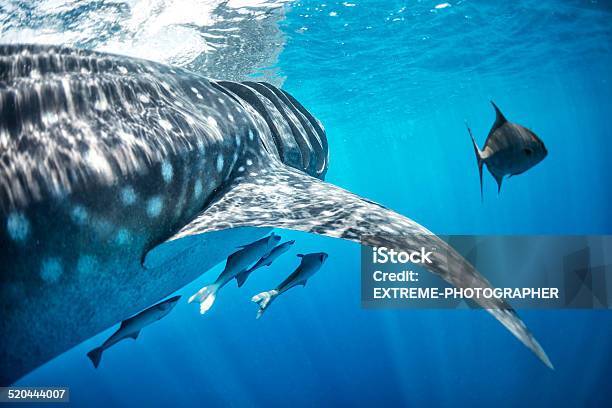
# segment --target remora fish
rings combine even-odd
[[[290,249],[290,248],[295,242],[294,240],[290,240],[274,247],[268,255],[261,258],[250,268],[236,277],[238,283],[238,287],[242,286],[250,274],[256,270],[264,266],[269,266],[279,257]]]
[[[0,44],[0,317],[0,385],[7,385],[69,348],[166,297],[230,255],[238,244],[261,238],[272,228],[287,228],[345,239],[369,245],[403,248],[436,247],[452,260],[434,258],[429,270],[457,287],[491,287],[488,281],[446,243],[414,221],[380,205],[323,181],[329,163],[327,138],[320,122],[287,92],[265,83],[210,80],[185,70],[143,60],[59,46]],[[551,364],[539,344],[508,304],[498,299],[481,299],[480,304],[547,364]]]
[[[253,296],[251,300],[259,305],[259,309],[255,319],[259,319],[270,304],[275,299],[281,294],[296,286],[300,285],[305,286],[309,278],[319,270],[328,257],[328,253],[320,252],[321,253],[301,254],[296,255],[302,258],[299,266],[275,289],[263,292]]]
[[[122,322],[118,330],[113,334],[99,347],[92,350],[87,354],[96,369],[99,365],[103,352],[123,339],[130,338],[136,339],[143,328],[161,319],[169,314],[177,304],[181,296],[176,296],[159,303]]]
[[[508,121],[493,101],[490,101],[496,112],[496,119],[489,133],[482,150],[479,149],[469,126],[466,125],[472,140],[479,170],[481,193],[481,200],[483,196],[482,168],[485,163],[489,171],[495,179],[498,185],[498,194],[501,189],[502,181],[505,176],[512,176],[520,174],[531,168],[540,162],[547,156],[548,152],[542,141],[530,130],[520,125]]]
[[[210,309],[216,298],[216,295],[219,290],[233,279],[236,278],[239,288],[244,283],[248,275],[244,273],[256,260],[268,256],[276,244],[280,241],[281,237],[272,233],[271,235],[247,245],[242,246],[240,250],[234,253],[228,257],[225,268],[214,283],[201,289],[189,299],[189,303],[196,301],[200,303],[200,313],[203,314]]]

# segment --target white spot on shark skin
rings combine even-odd
[[[200,198],[200,197],[202,193],[202,183],[200,179],[197,179],[194,186],[194,195],[196,199]]]
[[[158,122],[161,127],[166,130],[169,131],[173,129],[172,124],[168,121],[164,119],[160,119]]]
[[[161,167],[161,171],[163,179],[166,183],[168,183],[172,180],[173,176],[173,169],[172,165],[168,162],[164,160]]]
[[[205,98],[200,94],[198,93],[196,96],[198,99],[202,100]]]
[[[139,94],[138,97],[139,101],[143,103],[148,103],[150,102],[150,98],[147,95],[143,94]]]
[[[198,94],[199,92],[195,87],[191,87],[191,91],[195,94]]]
[[[241,139],[239,135],[237,133],[235,136],[235,142],[237,146],[240,146],[241,142]]]
[[[42,263],[40,273],[41,278],[47,283],[53,283],[57,282],[63,273],[63,269],[59,258],[46,258]]]
[[[15,241],[25,241],[28,236],[30,232],[30,224],[27,218],[23,213],[17,212],[12,212],[9,216],[7,220],[7,229],[10,237]]]
[[[246,169],[242,166],[241,165],[238,169],[238,172],[244,172],[245,170]]]
[[[121,191],[121,200],[124,205],[128,206],[134,204],[136,201],[136,194],[134,190],[131,186],[130,186],[123,188]]]
[[[131,239],[131,236],[128,230],[124,228],[121,228],[117,233],[115,239],[115,241],[117,244],[122,246],[128,244]]]
[[[163,205],[161,197],[157,196],[154,197],[148,200],[147,204],[147,208],[146,210],[149,217],[153,218],[158,216],[161,212]]]
[[[229,121],[234,122],[234,118],[232,114],[230,113],[229,112],[227,116],[228,120],[231,120]]]
[[[251,159],[247,159],[246,161],[246,165],[249,166],[250,166],[254,163],[253,162]]]
[[[251,129],[249,129],[248,133],[248,137],[250,141],[253,141],[254,139],[254,135]]]
[[[94,149],[90,149],[86,155],[85,159],[89,166],[94,170],[99,173],[109,176],[113,173],[110,165],[104,155],[98,151]]]
[[[108,103],[106,97],[103,92],[98,92],[99,98],[95,103],[94,106],[95,109],[100,111],[104,111],[108,109]]]
[[[203,153],[204,151],[205,145],[204,147],[204,143],[200,138],[197,142],[197,147],[199,151]]]
[[[211,116],[210,115],[207,119],[208,124],[212,127],[218,128],[218,124],[215,118]]]
[[[96,271],[98,264],[96,257],[91,255],[81,255],[78,260],[77,265],[77,272],[80,278],[86,278],[91,275]]]
[[[217,172],[220,174],[223,168],[224,163],[224,159],[222,155],[223,154],[219,154],[217,158],[217,164],[216,162]]]
[[[79,225],[83,225],[87,222],[88,218],[88,212],[83,206],[77,205],[75,206],[74,206],[71,212],[71,218],[73,222]]]
[[[118,70],[121,74],[125,74],[124,75],[128,73],[128,70],[123,66],[117,66]]]

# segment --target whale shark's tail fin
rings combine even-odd
[[[216,294],[218,290],[219,286],[216,284],[211,284],[213,285],[206,286],[202,288],[196,293],[189,298],[188,302],[191,303],[197,301],[200,305],[200,313],[203,314],[207,312],[212,306],[216,298]]]
[[[482,153],[479,148],[474,138],[471,130],[469,126],[466,121],[466,126],[469,134],[471,138],[477,161],[479,171],[480,183],[481,201],[483,201],[483,165],[484,161],[482,155]]]
[[[279,294],[279,290],[271,290],[269,291],[263,292],[253,296],[251,300],[259,305],[259,309],[256,316],[256,319],[259,319],[263,314],[266,309],[271,303],[274,298]]]
[[[87,355],[90,359],[96,369],[99,366],[101,359],[103,351],[104,351],[103,347],[97,347],[87,353]]]
[[[274,161],[266,163],[265,172],[236,178],[233,183],[220,193],[212,203],[190,223],[160,246],[159,252],[167,252],[167,246],[184,237],[239,227],[280,228],[297,230],[354,241],[370,247],[379,246],[402,248],[437,248],[432,257],[433,262],[423,266],[457,288],[492,288],[491,284],[468,262],[455,250],[434,234],[412,220],[380,205],[279,163]],[[547,365],[551,366],[550,361],[542,348],[513,309],[505,300],[494,297],[490,299],[480,297],[475,301],[498,320]]]

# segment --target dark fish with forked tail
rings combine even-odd
[[[530,130],[520,125],[508,121],[492,100],[491,102],[496,112],[496,120],[492,127],[482,150],[479,149],[469,127],[468,131],[472,139],[474,149],[478,163],[482,198],[482,168],[485,163],[489,171],[495,179],[498,185],[498,193],[500,190],[504,176],[512,176],[520,174],[531,168],[540,162],[546,157],[548,152],[542,141]]]
[[[234,253],[228,257],[225,268],[214,283],[203,287],[189,299],[189,304],[196,300],[200,305],[200,313],[203,314],[207,312],[215,301],[218,290],[235,278],[240,288],[248,276],[244,274],[253,263],[258,259],[268,256],[276,244],[280,241],[281,237],[273,233],[269,236],[258,240],[252,243],[242,246],[240,250]]]
[[[137,339],[140,332],[143,328],[159,320],[169,314],[177,304],[181,296],[175,296],[148,308],[134,316],[122,322],[118,330],[112,335],[100,346],[90,351],[87,355],[91,360],[96,369],[99,365],[103,352],[107,349],[122,340],[129,338]]]
[[[294,287],[299,285],[306,286],[307,280],[319,270],[328,257],[328,253],[320,252],[321,253],[301,254],[296,255],[301,258],[302,258],[299,266],[275,289],[257,294],[250,299],[259,305],[259,309],[255,318],[259,319],[273,300],[281,294]]]
[[[238,288],[242,286],[250,274],[256,270],[264,266],[269,266],[277,259],[283,254],[288,251],[295,242],[294,239],[275,246],[272,250],[268,255],[261,258],[250,268],[236,277]]]

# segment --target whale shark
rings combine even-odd
[[[260,238],[275,228],[290,229],[355,241],[371,247],[390,240],[398,247],[436,247],[454,262],[432,262],[428,270],[456,287],[491,287],[488,281],[444,241],[414,221],[383,206],[324,181],[329,163],[328,141],[323,124],[289,93],[264,82],[212,80],[180,68],[144,60],[68,47],[48,45],[12,44],[0,47],[0,386],[9,384],[72,347],[172,294],[229,256],[238,245]],[[551,368],[545,352],[510,305],[500,299],[478,299],[481,305]]]

